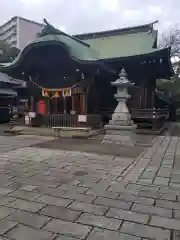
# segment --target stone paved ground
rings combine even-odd
[[[35,239],[42,240],[75,240],[79,239],[94,240],[117,240],[121,239],[130,240],[146,240],[150,239],[167,240],[176,240],[180,239],[180,140],[176,137],[158,137],[153,146],[149,148],[143,155],[136,159],[88,153],[64,151],[30,147],[24,147],[0,153],[0,235],[0,239],[29,240]],[[21,141],[26,141],[21,138]]]
[[[103,138],[101,139],[95,137],[93,140],[93,138],[89,139],[76,139],[70,138],[65,139],[65,138],[53,141],[43,142],[35,145],[35,147],[53,149],[55,150],[70,151],[93,153],[100,154],[100,155],[104,154],[111,155],[115,155],[128,158],[135,158],[139,156],[145,150],[145,146],[140,145],[132,147],[130,152],[128,146],[124,146],[112,144],[111,145],[107,144],[102,144],[101,142]],[[149,142],[148,140],[148,145],[151,146],[153,141],[151,138]]]
[[[12,136],[3,136],[2,126],[0,124],[0,153],[9,151],[14,149],[21,148],[27,146],[29,146],[33,144],[37,144],[44,143],[48,141],[50,141],[54,138],[50,137],[32,136],[20,135],[16,136],[10,135]]]

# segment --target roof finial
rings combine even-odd
[[[124,68],[122,68],[119,74],[119,77],[123,77],[127,78],[127,73]]]
[[[44,18],[43,21],[46,25],[50,25],[48,21]]]
[[[38,34],[38,37],[40,37],[51,34],[62,34],[62,32],[54,27],[44,18],[43,21],[45,25],[41,32]]]
[[[64,32],[58,29],[53,26],[44,18],[43,21],[45,25],[41,32],[37,34],[37,37],[42,37],[48,35],[63,35],[68,37],[88,47],[90,47],[90,45],[80,40],[79,39],[67,34],[67,33]]]

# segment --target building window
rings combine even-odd
[[[10,42],[11,46],[16,47],[17,46],[17,42],[18,41],[14,40]]]
[[[7,39],[13,35],[16,35],[17,33],[17,28],[16,27],[13,27],[9,28],[9,29],[5,31],[1,31],[0,36],[2,38]]]

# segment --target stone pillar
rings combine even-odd
[[[132,139],[132,131],[135,127],[131,119],[131,116],[127,107],[126,102],[130,96],[128,93],[128,88],[132,86],[133,84],[128,80],[127,75],[127,74],[124,69],[122,69],[119,75],[119,77],[116,81],[111,83],[111,84],[117,88],[117,92],[114,96],[118,103],[116,108],[108,125],[105,125],[106,134],[104,138],[103,143],[112,143],[124,145],[134,145],[134,143]]]

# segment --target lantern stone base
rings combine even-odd
[[[133,132],[136,127],[135,125],[124,126],[110,125],[110,124],[105,126],[106,134],[104,138],[102,143],[107,143],[123,145],[130,146],[134,146],[136,142],[134,138],[135,133]]]
[[[123,145],[129,146],[133,146],[135,145],[134,136],[134,131],[136,127],[131,119],[131,116],[126,105],[125,101],[121,102],[119,102],[117,107],[116,108],[114,113],[112,116],[112,120],[109,121],[109,124],[104,126],[106,133],[102,143],[109,143]]]

